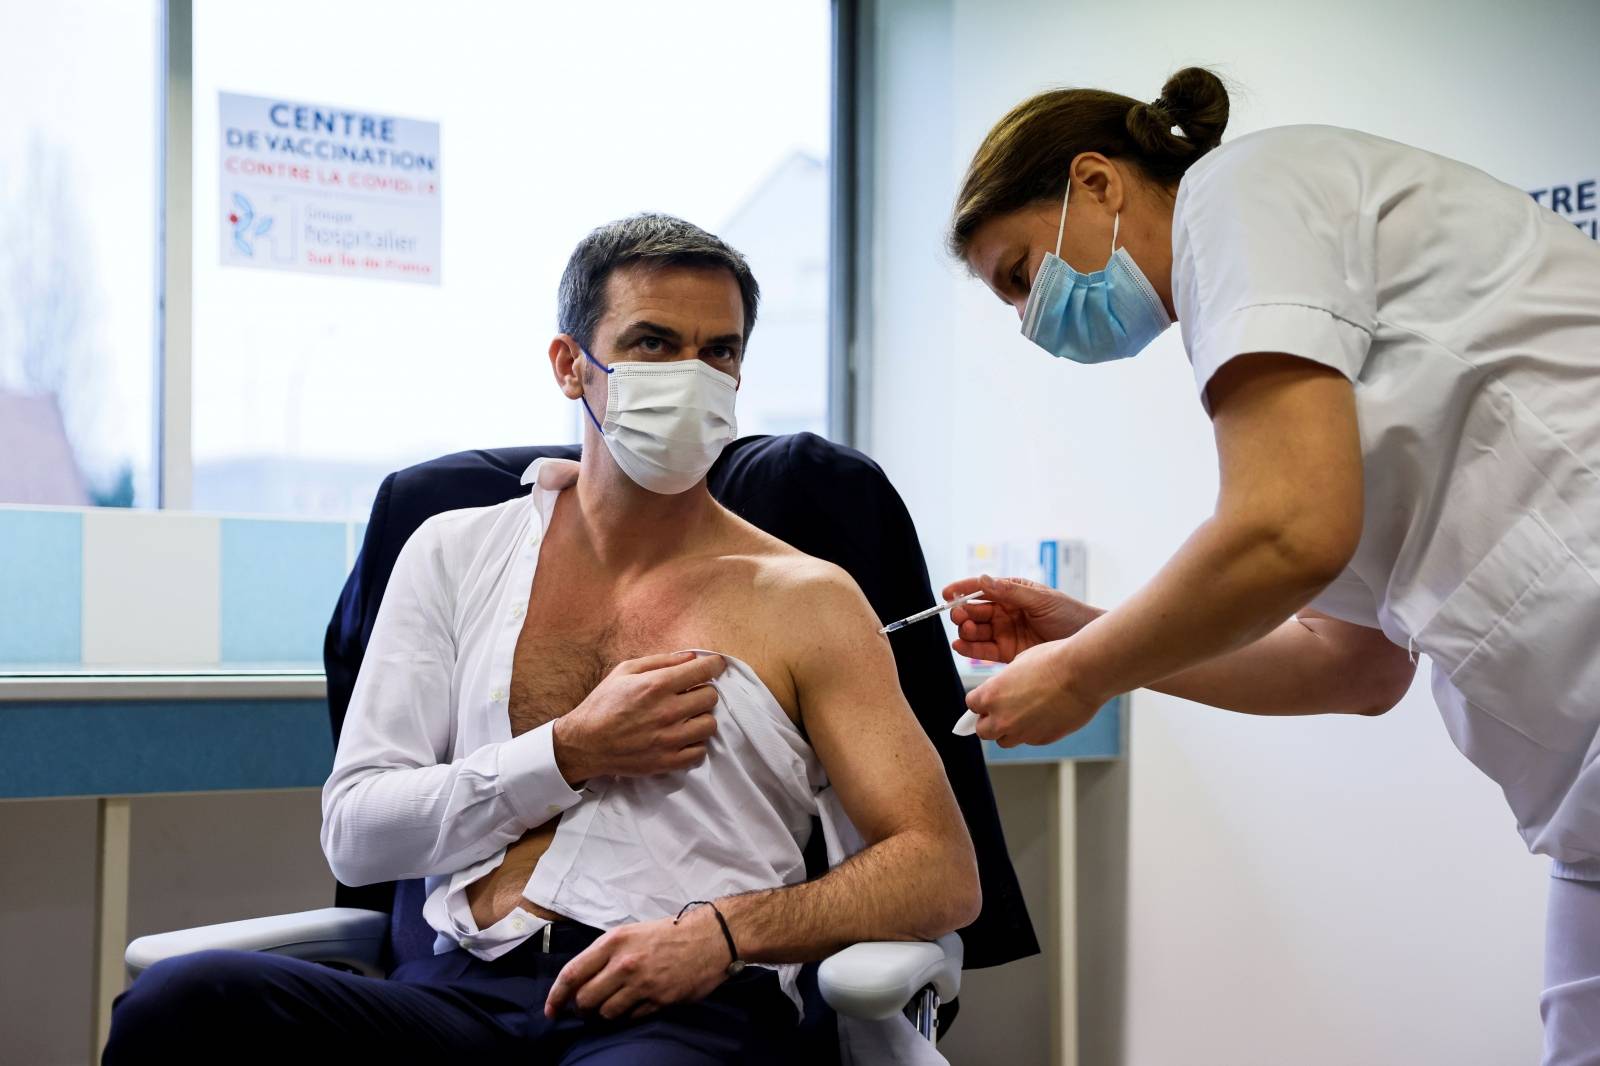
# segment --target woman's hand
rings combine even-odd
[[[1020,654],[1040,644],[1070,637],[1102,612],[1059,591],[1029,580],[983,576],[960,580],[945,587],[941,595],[946,601],[971,592],[980,592],[989,603],[967,603],[951,610],[951,621],[957,626],[958,638],[951,645],[957,653],[970,658],[1009,663]]]
[[[967,707],[980,717],[975,734],[981,738],[995,741],[1002,747],[1050,743],[1083,727],[1115,693],[1095,692],[1076,663],[1071,641],[1039,644],[1020,653],[1006,668],[967,695]]]

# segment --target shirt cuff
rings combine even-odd
[[[425,916],[451,943],[481,959],[491,961],[507,953],[527,939],[530,934],[548,922],[519,906],[486,929],[478,929],[467,898],[467,886],[501,864],[503,853],[454,875],[443,894],[442,904],[448,929],[442,929],[428,912],[432,897],[425,906]]]
[[[1206,391],[1209,381],[1221,367],[1237,356],[1256,353],[1283,353],[1333,368],[1354,383],[1366,361],[1372,338],[1368,330],[1322,308],[1303,304],[1277,303],[1238,307],[1195,339],[1190,355],[1201,401],[1208,414],[1212,413]]]
[[[497,769],[500,786],[512,808],[529,827],[542,825],[579,802],[583,795],[572,789],[561,774],[553,754],[553,720],[500,745],[497,756]]]

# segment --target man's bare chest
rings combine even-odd
[[[536,577],[514,653],[508,710],[512,735],[518,735],[571,711],[621,662],[650,655],[696,648],[718,651],[748,662],[792,716],[797,713],[780,645],[759,605],[722,583],[692,574],[621,594],[543,568]]]

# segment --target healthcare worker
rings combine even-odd
[[[993,605],[956,607],[957,652],[1011,664],[969,696],[979,735],[1006,744],[1048,742],[1083,725],[1108,698],[1144,686],[1246,714],[1383,713],[1407,691],[1418,653],[1432,659],[1432,690],[1455,745],[1501,786],[1529,848],[1554,859],[1543,1010],[1547,1066],[1600,1062],[1600,456],[1600,246],[1520,191],[1464,164],[1363,133],[1318,125],[1269,129],[1218,145],[1228,119],[1228,93],[1212,73],[1192,67],[1173,76],[1153,104],[1090,89],[1047,91],[1016,106],[984,138],[961,185],[950,232],[951,251],[1021,316],[1023,333],[1051,355],[1089,364],[1135,356],[1176,320],[1214,431],[1221,476],[1215,512],[1144,587],[1109,613],[1028,584],[974,577],[949,586],[946,598],[982,588]],[[1024,435],[1008,442],[1032,459]]]

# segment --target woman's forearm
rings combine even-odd
[[[1155,577],[1124,604],[1093,621],[1067,642],[1077,678],[1094,692],[1110,696],[1171,679],[1219,657],[1232,655],[1272,633],[1328,583],[1344,562],[1315,545],[1314,534],[1303,537],[1299,531],[1214,518],[1201,527]],[[1210,671],[1194,675],[1182,686],[1224,706],[1249,702],[1227,668],[1213,664]],[[1260,680],[1272,671],[1253,655],[1241,660]]]
[[[1362,452],[1352,384],[1335,370],[1285,354],[1258,351],[1229,360],[1207,384],[1219,454],[1219,492],[1215,516],[1200,527],[1154,578],[1123,605],[1090,623],[1043,660],[1067,691],[1063,705],[1078,709],[1134,688],[1148,687],[1249,646],[1280,627],[1344,569],[1361,541],[1364,507]],[[1225,705],[1258,706],[1223,668],[1186,677],[1181,687]],[[1261,681],[1276,674],[1253,658],[1244,659]],[[1285,705],[1306,707],[1305,699],[1290,699]],[[1288,685],[1273,690],[1281,697],[1290,694]]]
[[[1380,714],[1394,705],[1409,686],[1414,668],[1404,650],[1393,645],[1381,632],[1308,612],[1285,622],[1265,636],[1244,647],[1149,685],[1152,690],[1220,708],[1248,714],[1284,716],[1331,713]]]

